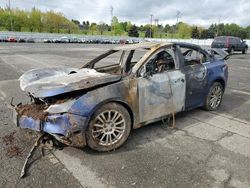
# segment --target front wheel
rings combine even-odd
[[[130,133],[131,127],[131,119],[130,115],[126,109],[121,105],[117,103],[107,103],[98,109],[93,115],[89,124],[87,132],[86,131],[87,143],[91,149],[99,151],[108,151],[116,149],[122,145],[127,139]]]
[[[210,87],[209,92],[206,99],[205,109],[211,111],[217,110],[219,107],[222,101],[223,91],[223,86],[218,82],[216,82]]]

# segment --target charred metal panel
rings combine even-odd
[[[160,49],[172,46],[172,44],[170,43],[159,43],[151,47],[149,51],[146,53],[145,54],[138,62],[139,63],[136,63],[132,69],[132,73],[134,74],[138,73],[137,72],[145,63],[151,56],[152,54],[158,50],[160,50]]]
[[[56,114],[68,112],[68,111],[76,100],[77,99],[67,99],[65,102],[59,103],[58,100],[56,104],[54,104],[50,105],[45,111],[47,113],[52,114]]]
[[[19,126],[22,128],[26,128],[31,129],[37,131],[41,131],[46,132],[52,134],[58,134],[66,136],[67,135],[74,132],[81,131],[83,125],[86,119],[86,118],[81,116],[65,113],[63,114],[59,114],[51,115],[47,116],[46,120],[35,119],[31,117],[25,116],[21,116],[19,119]]]
[[[105,87],[98,88],[89,92],[82,96],[74,103],[69,111],[69,113],[78,114],[78,115],[90,118],[90,117],[95,110],[101,105],[102,105],[107,102],[117,101],[118,102],[125,103],[133,112],[134,120],[135,124],[140,123],[138,122],[137,121],[138,105],[137,84],[137,79],[125,79],[125,80],[105,86]]]
[[[71,132],[74,132],[81,131],[81,128],[86,118],[72,114],[64,113],[65,114],[60,114],[52,115],[48,116],[47,120],[43,122],[43,131],[48,133],[57,134],[67,135]]]
[[[65,68],[59,71],[56,69],[47,70],[41,69],[30,71],[26,73],[20,77],[20,81],[21,89],[25,91],[30,93],[36,97],[42,97],[40,98],[55,96],[64,93],[85,89],[104,84],[120,80],[122,75],[113,75],[105,73],[100,73],[92,69],[82,69],[74,70]]]
[[[147,78],[139,78],[138,82],[139,102],[140,122],[146,122],[146,121],[160,117],[164,115],[170,114],[173,110],[173,105],[171,88],[169,82],[169,77],[167,72],[163,72],[163,73],[156,74],[151,77]]]
[[[174,112],[179,112],[185,110],[186,91],[186,81],[185,74],[184,74],[179,70],[173,70],[168,72],[170,80],[172,92],[173,94],[173,102]]]
[[[127,45],[119,46],[112,49],[115,50],[134,50],[140,48],[148,48],[148,49],[152,48],[156,48],[158,46],[163,46],[161,45],[167,46],[165,45],[169,45],[172,43],[166,43],[168,42],[163,43],[155,42],[146,42],[144,43],[140,43]]]

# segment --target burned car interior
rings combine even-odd
[[[133,67],[141,58],[144,54],[144,53],[150,49],[147,48],[140,48],[142,49],[122,50],[111,50],[99,56],[85,65],[84,64],[83,68],[92,68],[99,72],[113,74],[127,76],[131,71]]]

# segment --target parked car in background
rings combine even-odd
[[[70,43],[82,43],[81,39],[77,38],[71,38],[69,39]]]
[[[212,54],[196,45],[181,43],[158,43],[148,42],[116,47],[100,55],[87,63],[79,69],[66,67],[47,68],[31,70],[23,74],[19,79],[21,89],[29,94],[32,102],[28,104],[18,104],[13,112],[17,114],[15,121],[21,128],[26,128],[45,133],[50,139],[72,146],[82,147],[86,145],[97,151],[106,151],[113,150],[121,146],[127,139],[131,130],[141,127],[149,123],[166,118],[175,113],[193,109],[199,107],[203,107],[208,110],[215,110],[219,108],[227,83],[228,67],[224,60],[229,56],[226,52],[220,49],[213,49],[221,56],[217,58]]]
[[[17,42],[17,39],[14,37],[9,37],[8,40],[8,42]]]
[[[248,46],[245,41],[238,37],[228,36],[220,36],[215,38],[211,45],[212,48],[219,48],[223,49],[227,51],[231,54],[235,51],[241,51],[243,55],[244,54],[247,52],[248,48]]]
[[[4,36],[1,36],[0,38],[0,42],[8,42],[8,37]]]
[[[70,41],[71,40],[67,37],[65,35],[63,38],[62,36],[59,43],[69,43]]]
[[[19,43],[25,43],[26,41],[26,39],[22,37],[21,36],[18,40]]]
[[[44,39],[43,42],[46,43],[52,43],[52,39]]]
[[[26,42],[29,43],[35,43],[35,39],[33,38],[27,38]]]

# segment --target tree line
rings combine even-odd
[[[61,33],[70,33],[92,35],[111,35],[122,36],[141,37],[164,38],[180,38],[185,39],[194,38],[201,39],[212,38],[223,35],[237,36],[243,39],[250,38],[250,26],[246,27],[242,27],[236,24],[212,24],[207,28],[192,25],[182,22],[172,25],[167,24],[165,25],[160,24],[156,25],[147,24],[138,26],[128,21],[124,22],[120,22],[117,17],[114,16],[110,24],[102,22],[96,23],[91,23],[88,21],[69,20],[61,13],[51,11],[43,12],[36,8],[34,8],[30,11],[26,11],[17,9],[0,8],[0,31],[16,31],[23,32],[21,31],[38,32]]]
[[[12,9],[10,10],[6,8],[0,8],[0,28],[1,30],[16,31],[42,32],[59,33],[74,33],[78,31],[78,27],[73,22],[68,20],[62,13],[57,13],[53,11],[43,12],[35,8],[34,8],[30,11],[26,11],[18,9]]]

